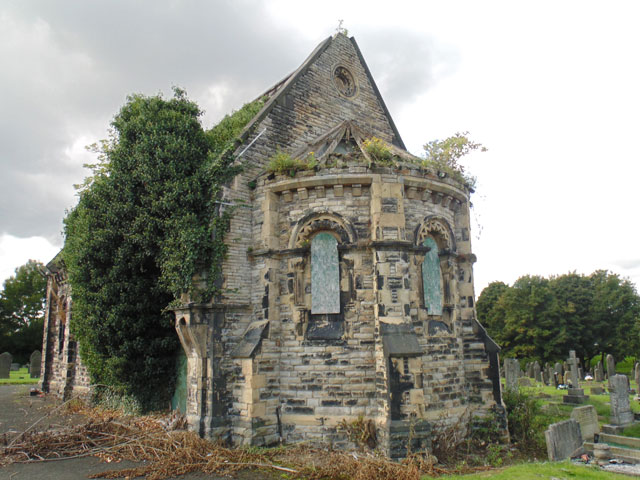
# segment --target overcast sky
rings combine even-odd
[[[229,1],[169,0],[129,1],[3,0],[0,9],[0,282],[30,257],[47,263],[62,246],[62,217],[76,202],[74,187],[87,173],[82,164],[94,161],[83,147],[106,137],[109,122],[130,93],[169,94],[173,85],[181,86],[206,112],[202,122],[208,129],[226,113],[253,99],[296,68],[321,40],[334,33],[340,19],[356,39],[409,151],[419,155],[425,142],[465,131],[490,150],[467,158],[467,166],[480,180],[473,201],[476,296],[492,280],[511,283],[523,274],[547,275],[608,269],[640,283],[639,219],[636,213],[640,164],[636,142],[640,135],[640,2],[538,1],[533,2],[381,1]]]

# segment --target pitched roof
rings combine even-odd
[[[259,99],[267,95],[268,99],[264,106],[246,126],[240,135],[241,140],[245,141],[255,125],[261,121],[267,116],[279,99],[285,95],[298,78],[300,78],[314,62],[331,44],[335,37],[328,37],[319,44],[307,58],[297,69],[265,92]],[[368,67],[356,42],[354,36],[350,40],[366,73],[368,79],[380,105],[384,112],[397,142],[397,146],[406,151],[406,148],[403,141],[380,93]],[[339,33],[336,35],[343,35]]]

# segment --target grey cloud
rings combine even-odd
[[[110,1],[78,2],[54,2],[42,1],[4,3],[0,10],[0,54],[3,74],[0,78],[0,181],[0,231],[21,237],[41,234],[58,244],[64,210],[74,203],[73,184],[80,182],[86,173],[78,161],[74,163],[65,152],[79,135],[104,137],[110,120],[128,94],[138,92],[149,94],[169,91],[172,84],[184,87],[204,108],[229,109],[250,100],[295,67],[315,45],[292,44],[290,32],[274,29],[260,4],[252,2],[158,1],[151,2]],[[228,85],[227,96],[217,104],[199,100],[212,85]],[[214,117],[220,117],[222,112],[207,112]]]
[[[457,69],[459,58],[458,53],[451,47],[437,43],[428,36],[414,32],[391,29],[377,29],[375,30],[366,30],[358,34],[358,43],[387,104],[392,110],[410,102]]]
[[[632,270],[640,267],[640,259],[625,259],[623,260],[619,260],[614,262],[613,261],[614,265],[618,266],[623,269],[628,270]]]

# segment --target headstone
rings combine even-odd
[[[570,376],[571,388],[567,389],[567,394],[563,398],[563,403],[574,404],[580,404],[585,402],[588,396],[584,395],[584,390],[580,388],[578,373],[578,361],[574,350],[570,350],[570,357],[568,361],[570,368]]]
[[[40,351],[36,350],[30,355],[30,366],[29,370],[31,378],[39,378],[41,373],[41,364],[42,356]]]
[[[566,360],[565,362],[564,360],[563,365],[563,372],[566,373],[569,371],[569,366]]]
[[[549,385],[549,380],[550,378],[548,369],[544,369],[542,372],[542,381],[544,385]]]
[[[601,395],[605,393],[603,387],[594,387],[591,387],[590,392],[592,395]]]
[[[16,371],[20,370],[21,366],[20,363],[11,363],[10,370],[12,371]]]
[[[640,391],[640,363],[638,362],[635,363],[634,374],[634,378],[636,385],[637,390]]]
[[[531,382],[529,378],[527,377],[522,377],[520,378],[519,379],[519,386],[524,386],[529,387],[531,386]]]
[[[593,441],[594,435],[600,432],[597,413],[595,407],[591,404],[586,406],[576,407],[572,410],[571,419],[576,420],[580,425],[583,440],[588,441]]]
[[[611,354],[607,354],[606,359],[607,378],[610,379],[615,375],[615,363],[614,358]]]
[[[560,374],[554,371],[553,376],[554,387],[557,388],[561,382],[560,381],[559,376],[560,378]]]
[[[567,459],[577,450],[581,447],[583,443],[582,434],[580,428],[580,424],[575,420],[571,419],[550,425],[548,430],[545,431],[545,436],[549,461],[559,461]]]
[[[10,378],[10,372],[12,360],[11,353],[5,352],[0,355],[0,378]]]
[[[556,362],[554,366],[554,372],[560,374],[561,376],[564,372],[563,371],[562,365],[560,362]]]
[[[630,407],[629,394],[629,387],[628,378],[624,375],[614,375],[609,379],[611,390],[610,395],[611,417],[611,423],[614,425],[627,425],[633,422],[634,417]]]
[[[578,377],[580,381],[584,380],[584,373],[582,368],[580,367],[578,367]]]
[[[579,388],[579,378],[578,365],[576,355],[574,350],[570,350],[570,357],[568,361],[569,365],[570,373],[570,377],[573,388]]]
[[[595,368],[594,376],[594,380],[598,382],[600,382],[604,381],[604,372],[603,365],[601,361],[599,361]]]
[[[570,375],[569,371],[565,371],[563,377],[563,382],[565,385],[569,384],[570,380]]]
[[[505,388],[508,390],[517,390],[518,386],[519,369],[519,365],[517,360],[512,358],[504,358],[505,382]]]
[[[528,362],[526,367],[527,375],[527,377],[532,378],[534,378],[534,365],[532,362]]]
[[[538,382],[542,382],[541,369],[541,368],[538,362],[536,360],[533,365],[533,367],[534,379]]]

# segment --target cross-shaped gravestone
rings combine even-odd
[[[571,349],[570,354],[570,359],[569,357],[568,362],[570,369],[570,378],[573,388],[579,388],[578,360],[577,360],[575,351]]]

